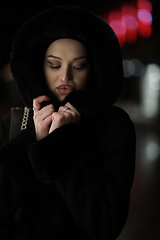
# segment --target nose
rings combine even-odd
[[[60,75],[60,78],[62,82],[67,82],[73,79],[72,77],[72,73],[70,68],[71,67],[67,66],[63,68],[62,67],[62,71]]]

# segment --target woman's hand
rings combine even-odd
[[[46,106],[41,109],[40,110],[41,106],[40,103],[42,103],[44,101],[48,101],[51,99],[46,96],[39,96],[33,100],[33,106],[35,110],[34,111],[34,118],[33,116],[35,126],[36,136],[36,137],[38,141],[45,137],[49,134],[50,125],[52,121],[52,115],[55,111],[55,109],[53,105],[51,104]]]
[[[52,123],[50,128],[49,133],[53,132],[55,129],[67,124],[74,123],[78,123],[80,120],[81,116],[79,112],[78,112],[76,108],[75,108],[68,102],[65,106],[61,106],[58,111],[59,112],[54,112],[52,115]]]
[[[36,135],[36,137],[38,141],[45,137],[56,129],[64,125],[72,123],[76,123],[79,122],[81,116],[80,115],[76,108],[75,108],[68,102],[65,106],[61,106],[58,111],[59,112],[56,112],[54,106],[51,104],[46,106],[41,109],[40,110],[41,105],[40,104],[41,102],[51,100],[46,96],[42,96],[35,98],[33,101],[33,107],[35,108],[34,113],[34,120]]]

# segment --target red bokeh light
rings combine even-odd
[[[114,30],[117,36],[121,46],[123,46],[125,44],[126,40],[126,28],[125,24],[122,23],[121,18],[122,20],[122,15],[120,11],[111,11],[108,18],[108,21],[110,25]]]
[[[150,12],[152,12],[152,3],[148,0],[138,0],[137,3],[137,8],[140,9],[145,9],[149,11]]]
[[[152,32],[152,5],[150,1],[146,0],[139,0],[137,4],[137,9],[138,13],[137,15],[138,21],[138,32],[141,37],[145,38],[149,38],[151,36]]]
[[[124,25],[125,23],[126,27],[126,42],[131,43],[132,43],[136,42],[137,38],[138,28],[137,13],[136,9],[133,5],[129,4],[124,4],[122,7],[121,13],[122,11],[122,21]]]
[[[102,18],[109,23],[109,24],[114,30],[119,40],[121,47],[124,46],[125,42],[129,43],[131,44],[136,42],[138,35],[144,38],[148,38],[151,36],[152,32],[152,5],[151,1],[147,0],[138,0],[136,5],[127,3],[122,5],[121,10],[113,10],[108,13],[110,14],[105,14]]]

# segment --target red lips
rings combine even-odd
[[[63,84],[57,87],[57,88],[60,93],[66,95],[74,91],[75,91],[75,87],[71,86],[73,85],[67,85]]]

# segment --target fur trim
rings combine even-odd
[[[95,84],[89,88],[83,91],[74,92],[68,95],[62,104],[69,100],[78,110],[81,114],[86,116],[102,112],[116,101],[121,91],[123,79],[123,72],[120,48],[118,40],[112,28],[104,21],[93,13],[80,7],[70,6],[61,6],[46,11],[36,16],[27,22],[18,32],[13,42],[11,57],[11,70],[23,100],[26,105],[31,108],[33,99],[40,95],[46,94],[52,96],[53,104],[58,106],[57,100],[55,98],[49,91],[44,78],[42,65],[46,50],[51,43],[56,40],[62,38],[70,38],[79,39],[87,44],[91,47],[93,53],[95,74],[97,80]]]

